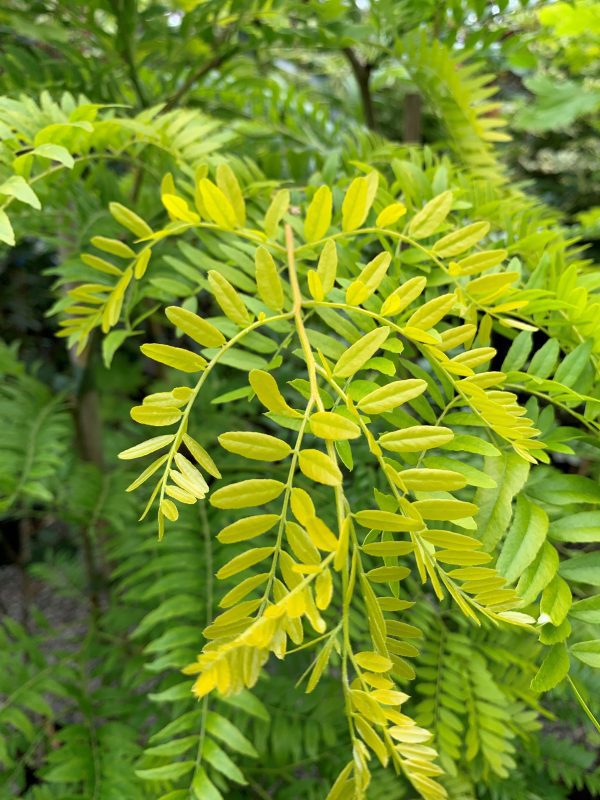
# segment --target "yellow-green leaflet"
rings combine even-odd
[[[496,353],[495,348],[475,348],[475,349],[462,353],[452,359],[451,358],[451,363],[466,366],[471,368],[490,361]]]
[[[218,605],[222,608],[230,608],[236,604],[248,594],[263,583],[268,579],[268,573],[264,572],[257,575],[250,576],[242,581],[238,585],[233,587],[222,599]]]
[[[231,577],[248,568],[268,558],[274,551],[275,547],[264,547],[252,549],[234,557],[216,573],[216,577],[221,580]]]
[[[388,296],[382,305],[380,313],[384,316],[393,316],[398,314],[402,311],[412,302],[420,296],[426,286],[427,282],[425,277],[420,276],[411,279],[405,283]]]
[[[197,343],[205,347],[219,347],[226,342],[224,335],[213,325],[190,310],[176,306],[170,306],[165,309],[165,313],[170,322]]]
[[[506,259],[508,251],[504,249],[495,249],[497,250],[482,251],[466,257],[458,262],[451,262],[450,267],[451,274],[468,275],[487,270],[496,266]]]
[[[170,172],[164,175],[161,181],[160,190],[160,195],[169,194],[175,194],[175,185],[173,177]]]
[[[390,328],[386,326],[375,329],[364,336],[356,342],[342,354],[335,366],[333,372],[334,376],[345,378],[350,377],[356,373],[374,354],[379,349],[390,333]]]
[[[454,293],[442,295],[429,301],[415,311],[406,323],[406,327],[418,328],[423,330],[427,330],[431,328],[445,316],[452,308],[456,301],[456,295]]]
[[[410,236],[416,239],[426,238],[437,231],[444,221],[450,211],[453,200],[453,195],[451,191],[444,191],[426,204],[420,211],[415,214],[408,227],[408,232]]]
[[[303,416],[298,412],[290,407],[281,393],[273,376],[262,370],[251,370],[249,374],[249,381],[253,390],[262,404],[271,412],[285,416],[298,417]]]
[[[186,200],[174,194],[162,194],[161,199],[171,219],[194,224],[200,222],[200,218],[198,214],[190,210],[189,206]]]
[[[198,496],[203,496],[208,492],[209,488],[204,478],[194,465],[181,453],[176,453],[174,457],[174,461],[189,485],[188,489]]]
[[[473,246],[489,232],[490,226],[489,222],[483,221],[474,223],[451,233],[439,240],[433,245],[432,250],[438,256],[443,257],[454,256],[463,252]]]
[[[285,526],[286,538],[295,557],[303,564],[318,564],[320,561],[320,554],[304,529],[299,525],[292,521],[288,521]]]
[[[166,462],[168,458],[168,454],[164,454],[149,465],[126,489],[127,493],[133,491],[141,485],[148,478],[158,470],[160,466]]]
[[[318,240],[324,237],[331,223],[332,211],[332,197],[331,190],[326,186],[321,186],[315,193],[307,210],[304,226],[304,233],[306,241],[310,243]]]
[[[174,484],[168,484],[165,489],[166,494],[175,499],[186,504],[194,504],[197,500],[196,496]]]
[[[282,189],[277,191],[272,200],[265,215],[264,224],[265,233],[271,238],[275,238],[279,224],[287,211],[290,201],[290,194],[288,189]]]
[[[331,570],[329,568],[317,576],[315,590],[315,601],[318,608],[322,610],[326,609],[330,604],[333,594],[333,582]]]
[[[358,524],[366,528],[382,531],[400,532],[413,531],[418,530],[424,526],[418,520],[404,516],[391,512],[374,509],[375,510],[366,510],[357,512],[354,516]]]
[[[212,458],[207,452],[199,443],[186,433],[183,436],[183,441],[188,448],[190,452],[197,462],[202,467],[211,475],[216,478],[221,478],[221,474]]]
[[[328,240],[325,244],[321,252],[317,267],[317,273],[320,279],[324,295],[328,294],[334,286],[337,272],[338,257],[336,245],[333,240]]]
[[[414,501],[413,506],[425,520],[452,520],[465,518],[476,514],[478,510],[478,506],[472,503],[453,499],[433,499]]]
[[[469,294],[482,296],[494,293],[506,288],[517,281],[520,276],[518,272],[505,272],[482,276],[470,281],[465,287]]]
[[[116,256],[127,259],[134,258],[137,254],[127,245],[119,240],[102,236],[95,236],[90,239],[92,246]]]
[[[304,475],[315,482],[324,484],[330,486],[337,486],[341,484],[342,480],[342,475],[337,465],[326,453],[315,449],[300,450],[298,461],[300,468]]]
[[[369,201],[370,187],[368,177],[360,177],[353,180],[347,190],[342,205],[342,230],[347,233],[360,227],[366,218],[371,206],[373,198]]]
[[[233,171],[227,163],[222,163],[217,166],[216,173],[216,180],[218,188],[221,190],[228,200],[233,210],[238,225],[242,227],[246,224],[246,216],[245,203],[241,189],[237,179]]]
[[[332,652],[335,639],[332,637],[325,643],[315,661],[311,674],[307,683],[305,691],[307,694],[312,692],[317,685],[329,661]]]
[[[403,216],[405,215],[407,210],[405,205],[399,202],[393,203],[385,207],[379,214],[376,220],[376,225],[383,228],[388,227],[394,224]]]
[[[369,555],[381,557],[402,556],[406,555],[414,550],[414,543],[408,542],[382,541],[384,542],[374,542],[363,545],[361,549]]]
[[[378,288],[386,274],[391,262],[391,254],[387,252],[383,252],[374,257],[361,272],[359,278],[367,287],[372,292]]]
[[[284,441],[268,434],[256,432],[243,432],[227,432],[218,437],[219,444],[227,451],[238,454],[249,459],[265,461],[276,461],[287,457],[291,452],[291,447]]]
[[[109,329],[117,323],[122,306],[125,293],[131,281],[133,274],[132,268],[130,266],[124,273],[116,285],[106,305],[102,321],[102,332],[107,333]]]
[[[345,298],[346,304],[357,306],[362,304],[366,300],[367,300],[371,293],[365,285],[360,279],[356,279],[347,288]]]
[[[203,370],[206,366],[207,362],[203,357],[186,349],[162,344],[145,344],[140,347],[141,352],[149,358],[184,372],[195,372]]]
[[[349,794],[343,795],[344,792],[347,792],[348,787],[353,790],[353,785],[348,782],[354,767],[354,762],[350,761],[343,769],[338,776],[325,800],[338,800],[344,796],[351,797]]]
[[[407,469],[398,473],[406,488],[413,492],[418,491],[436,491],[440,490],[451,491],[460,489],[467,485],[467,481],[463,474],[450,470],[438,469],[429,469],[422,468],[418,469]]]
[[[219,489],[213,493],[210,499],[211,505],[217,508],[228,509],[244,508],[263,505],[275,499],[281,494],[285,486],[282,482],[271,479],[250,479],[228,485]]]
[[[139,423],[154,426],[163,426],[170,425],[178,421],[181,417],[182,413],[178,408],[151,404],[136,406],[131,409],[130,414],[133,420]]]
[[[412,426],[404,429],[383,434],[378,440],[382,447],[393,452],[415,452],[440,446],[452,440],[454,435],[451,429],[439,426]]]
[[[141,239],[152,235],[153,232],[150,226],[140,217],[135,213],[121,204],[112,201],[109,205],[109,210],[114,219],[121,225]]]
[[[422,533],[422,537],[427,541],[439,547],[456,550],[465,549],[469,550],[481,548],[482,543],[478,540],[466,535],[443,530],[427,530]],[[504,578],[498,577],[498,585],[505,585]],[[491,579],[486,579],[485,583],[489,585]]]
[[[217,302],[226,316],[232,321],[242,327],[248,325],[252,319],[243,301],[235,289],[223,275],[215,270],[211,270],[208,274],[208,280],[210,288]]]
[[[356,653],[354,659],[359,666],[366,670],[377,673],[387,672],[393,668],[393,662],[389,658],[378,653],[370,651]]]
[[[373,414],[384,413],[392,410],[402,404],[421,395],[427,389],[427,382],[421,379],[406,379],[392,382],[367,394],[359,401],[357,405],[360,410],[367,414]]]
[[[363,302],[375,292],[379,286],[385,275],[391,262],[391,255],[386,252],[382,252],[373,259],[361,272],[358,277],[348,288],[346,294],[346,302],[352,305],[357,305]]]
[[[291,506],[292,512],[298,521],[306,527],[308,520],[316,515],[316,510],[309,494],[301,488],[294,487],[291,492]]]
[[[118,457],[124,460],[135,459],[154,452],[164,447],[175,439],[175,434],[163,435],[151,438],[140,443],[119,453]]]
[[[274,259],[268,250],[264,246],[259,246],[256,251],[255,255],[256,281],[259,294],[261,298],[267,307],[275,311],[282,311],[284,304],[284,297],[283,288]]]
[[[314,413],[310,418],[310,427],[311,431],[314,435],[327,440],[345,440],[357,438],[361,435],[360,428],[353,422],[340,414],[333,412],[320,411]]]
[[[234,210],[229,200],[220,188],[207,178],[202,178],[198,184],[198,189],[205,209],[210,219],[221,227],[228,229],[236,228],[237,223],[237,218]]]
[[[168,520],[172,521],[176,521],[179,515],[178,510],[175,504],[170,500],[165,498],[161,501],[160,506],[160,511]]]
[[[450,350],[459,345],[472,340],[477,331],[476,326],[470,324],[466,324],[457,327],[449,329],[441,333],[442,347],[445,350]]]
[[[323,521],[319,517],[313,516],[305,520],[305,525],[312,541],[317,548],[330,552],[335,552],[338,546],[338,541],[333,533]]]
[[[152,251],[148,249],[141,252],[139,256],[136,260],[134,266],[134,276],[137,280],[141,279],[144,275],[146,271],[151,257]]]
[[[183,397],[175,397],[174,390],[171,392],[160,392],[147,395],[143,400],[143,404],[156,404],[166,406],[174,406],[179,408],[186,404],[189,397],[181,396]]]
[[[310,296],[317,301],[322,301],[325,296],[321,280],[318,273],[314,269],[310,269],[307,274],[307,280]]]
[[[84,253],[80,257],[83,263],[98,271],[108,274],[119,276],[123,274],[122,270],[116,266],[102,258],[91,254]]]
[[[206,495],[208,488],[200,473],[196,473],[200,480],[195,480],[191,477],[175,469],[169,469],[169,476],[174,483],[181,489],[192,496],[196,499],[203,499]]]
[[[244,541],[258,536],[273,528],[280,518],[277,514],[266,514],[264,515],[256,515],[239,520],[223,528],[217,535],[218,540],[223,543],[234,543]]]

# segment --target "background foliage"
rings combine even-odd
[[[598,433],[600,408],[597,249],[600,209],[597,203],[600,7],[597,2],[353,2],[74,1],[7,1],[0,10],[0,224],[2,291],[0,295],[0,492],[1,542],[0,797],[49,798],[250,798],[563,798],[600,796],[598,709],[600,655]],[[197,349],[211,362],[219,342],[281,304],[289,318],[252,332],[222,357],[189,409],[189,431],[202,449],[195,451],[211,492],[245,479],[286,480],[287,464],[243,460],[224,431],[263,432],[295,445],[294,418],[255,380],[272,371],[290,409],[318,404],[354,426],[343,405],[398,379],[428,388],[405,405],[370,415],[385,452],[379,459],[372,439],[313,439],[310,445],[339,462],[357,543],[332,575],[332,598],[321,606],[327,634],[311,611],[303,634],[290,622],[288,657],[268,660],[240,693],[191,694],[192,679],[181,673],[210,641],[229,641],[241,632],[212,622],[226,608],[245,608],[231,591],[261,565],[224,583],[215,574],[254,543],[224,544],[214,536],[237,517],[179,486],[178,519],[167,504],[165,537],[158,541],[155,514],[137,522],[149,494],[126,492],[142,468],[116,456],[142,439],[129,407],[173,402],[172,386],[195,387],[146,343]],[[399,510],[384,467],[446,471],[458,488],[417,484],[410,503],[434,518],[426,580],[402,533],[393,552],[381,518],[355,515]],[[349,655],[392,647],[396,727],[407,726],[397,776],[375,741],[385,727],[370,698],[348,709],[347,666],[354,676],[367,667]],[[454,442],[436,441],[421,457],[384,447],[396,431],[415,425],[449,429]],[[300,481],[339,544],[334,501],[326,479],[300,459]],[[211,321],[210,341],[182,339],[163,312],[176,305]],[[355,381],[341,360],[352,344],[396,325]],[[295,294],[284,233],[286,222],[293,232],[308,348],[301,352],[290,301]],[[297,520],[283,547],[300,565],[314,563],[314,546]],[[372,575],[344,596],[358,553]],[[320,257],[329,239],[337,244],[337,285]],[[261,281],[255,263],[257,244],[267,245],[281,274],[276,280],[263,254]],[[421,289],[409,307],[393,310],[407,284]],[[387,614],[387,645],[374,633],[381,606]],[[365,205],[357,225],[349,210],[352,193]],[[334,217],[329,222],[323,185],[330,187]],[[293,589],[282,574],[277,592]],[[387,274],[368,268],[378,257]]]

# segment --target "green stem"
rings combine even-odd
[[[287,519],[287,511],[299,454],[308,419],[313,406],[312,400],[310,400],[306,407],[292,455],[292,458],[285,487],[281,513],[276,540],[275,549],[265,590],[258,615],[262,614],[267,604],[276,574],[276,570],[281,548],[285,526]]]
[[[567,680],[579,704],[592,723],[596,730],[600,733],[600,722],[598,721],[589,707],[586,703],[570,675],[567,675]]]
[[[296,328],[307,367],[311,392],[310,403],[315,403],[320,412],[325,410],[319,391],[316,365],[302,316],[303,300],[299,285],[295,264],[295,254],[292,227],[286,223],[285,234],[289,274],[293,300],[293,310]],[[353,742],[355,738],[352,720],[352,712],[349,692],[348,659],[352,652],[351,647],[349,628],[349,611],[350,601],[348,589],[349,581],[349,561],[347,557],[342,577],[344,597],[342,615],[343,640],[342,649],[342,676],[346,715],[347,715],[350,735]],[[338,533],[340,538],[344,522],[344,496],[342,483],[334,487]],[[333,442],[328,440],[326,444],[327,453],[333,463],[337,465],[337,456]]]

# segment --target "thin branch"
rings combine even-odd
[[[175,93],[168,99],[164,107],[163,111],[168,112],[178,105],[182,98],[192,89],[194,85],[213,69],[216,69],[232,57],[237,51],[237,45],[204,63],[195,71],[194,71]]]
[[[342,51],[346,57],[351,67],[360,92],[365,123],[370,130],[376,130],[377,127],[372,96],[370,88],[370,78],[373,67],[373,64],[366,62],[362,62],[351,47],[344,47]]]

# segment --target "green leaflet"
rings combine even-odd
[[[549,537],[557,541],[578,543],[593,542],[600,542],[600,512],[593,511],[563,516],[551,522],[549,530]]]
[[[540,610],[541,614],[549,618],[553,625],[558,626],[562,624],[572,605],[572,597],[570,589],[567,583],[558,574],[545,588],[543,592],[540,604]]]
[[[481,489],[477,492],[475,501],[479,508],[476,519],[478,527],[478,535],[488,553],[492,551],[503,537],[508,527],[512,514],[512,500],[525,484],[531,466],[515,453],[504,453],[499,457],[486,457],[484,470],[496,483],[498,489]]]
[[[600,669],[600,640],[593,640],[591,641],[579,642],[573,645],[571,649],[572,654],[580,661],[596,669]]]
[[[562,360],[555,374],[554,379],[565,386],[574,387],[589,360],[590,355],[592,348],[592,342],[589,340],[580,345]]]
[[[600,624],[600,595],[593,595],[595,596],[574,602],[570,610],[569,615],[571,618],[592,624]]]
[[[569,669],[569,658],[566,649],[563,644],[558,644],[550,648],[541,665],[537,673],[531,682],[531,688],[537,692],[543,692],[548,691],[560,683],[568,673]]]
[[[509,583],[515,581],[534,559],[545,540],[548,530],[548,517],[545,511],[531,502],[525,496],[519,496],[517,500],[516,509],[512,524],[504,542],[502,549],[498,558],[496,567],[500,574],[504,576]]]
[[[595,586],[600,586],[600,552],[591,552],[581,555],[575,556],[561,563],[560,570],[560,575],[567,580],[577,583],[589,584]]]
[[[547,503],[560,506],[566,505],[588,503],[600,503],[600,487],[594,480],[579,475],[561,474],[556,471],[551,471],[546,474],[546,480],[541,480],[531,486],[531,493],[535,498]]]
[[[538,595],[550,582],[554,577],[557,571],[559,564],[558,554],[555,548],[551,546],[548,542],[544,542],[535,559],[520,577],[516,588],[524,603],[527,604],[534,601]]]

